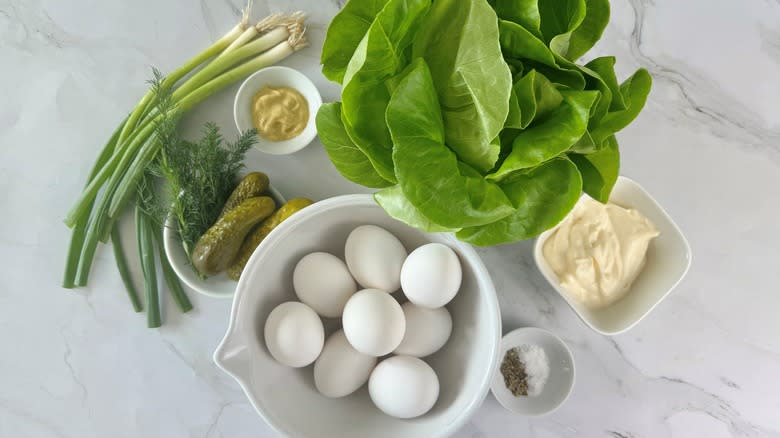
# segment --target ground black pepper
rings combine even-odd
[[[528,387],[527,376],[524,363],[520,360],[517,349],[513,348],[508,350],[505,354],[500,367],[500,371],[504,378],[505,385],[514,396],[528,395]]]

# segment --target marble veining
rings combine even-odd
[[[676,88],[685,105],[678,108],[710,127],[715,135],[747,141],[750,146],[758,147],[763,146],[771,152],[774,159],[778,158],[780,134],[780,125],[776,123],[771,128],[764,119],[747,105],[722,92],[718,83],[672,56],[663,56],[653,57],[646,54],[645,47],[648,43],[644,30],[648,7],[654,7],[653,0],[630,0],[635,16],[634,28],[631,33],[631,52],[641,65],[648,69],[657,83],[663,81]],[[773,58],[774,64],[778,63],[777,54],[767,50],[767,46],[775,51],[780,47],[777,32],[772,32],[761,24],[760,33],[762,40],[762,49]],[[652,47],[652,38],[649,43]]]
[[[531,242],[478,250],[497,287],[505,332],[520,326],[539,326],[556,332],[574,350],[578,378],[569,402],[549,416],[527,420],[507,413],[491,396],[456,436],[465,437],[765,437],[780,436],[780,334],[777,255],[780,239],[780,1],[612,0],[612,20],[601,41],[586,57],[615,54],[620,79],[642,65],[654,76],[654,88],[644,113],[620,135],[623,174],[640,182],[672,215],[690,240],[695,259],[687,279],[644,321],[625,334],[608,339],[589,330],[546,283],[534,266]],[[164,328],[146,330],[144,316],[132,313],[109,251],[99,250],[88,289],[67,292],[58,287],[68,235],[61,219],[79,191],[96,152],[117,122],[142,94],[152,65],[168,72],[232,27],[242,17],[243,0],[158,1],[0,0],[0,219],[0,437],[274,437],[233,380],[215,367],[210,356],[226,328],[231,303],[190,294],[196,309],[181,316],[167,297],[163,305]],[[288,158],[250,153],[248,167],[266,170],[284,195],[306,195],[316,199],[365,190],[340,178],[317,142]],[[276,11],[307,10],[311,46],[284,62],[312,77],[326,101],[338,98],[339,89],[319,73],[319,50],[329,22],[344,0],[254,0],[254,19]],[[204,121],[214,120],[232,137],[232,88],[210,98],[182,121],[185,134],[195,134]],[[121,222],[127,249],[135,249],[131,222]],[[131,271],[138,277],[141,269],[131,260]]]

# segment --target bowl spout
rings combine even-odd
[[[214,361],[219,367],[239,381],[244,379],[251,374],[251,354],[248,343],[238,337],[234,331],[229,331],[216,349],[213,357]]]

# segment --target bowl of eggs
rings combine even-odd
[[[451,435],[461,427],[483,402],[498,362],[501,322],[495,290],[487,271],[474,249],[448,234],[428,234],[390,218],[370,195],[345,195],[318,202],[291,216],[266,238],[250,259],[236,289],[228,331],[213,356],[218,366],[236,379],[257,411],[271,427],[285,436],[308,437],[434,437]]]

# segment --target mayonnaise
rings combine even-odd
[[[543,256],[558,277],[563,288],[573,297],[589,308],[602,308],[610,305],[625,295],[643,267],[649,242],[660,234],[653,224],[636,210],[623,208],[613,204],[605,204],[586,198],[579,203],[572,212],[548,238],[543,247]]]

